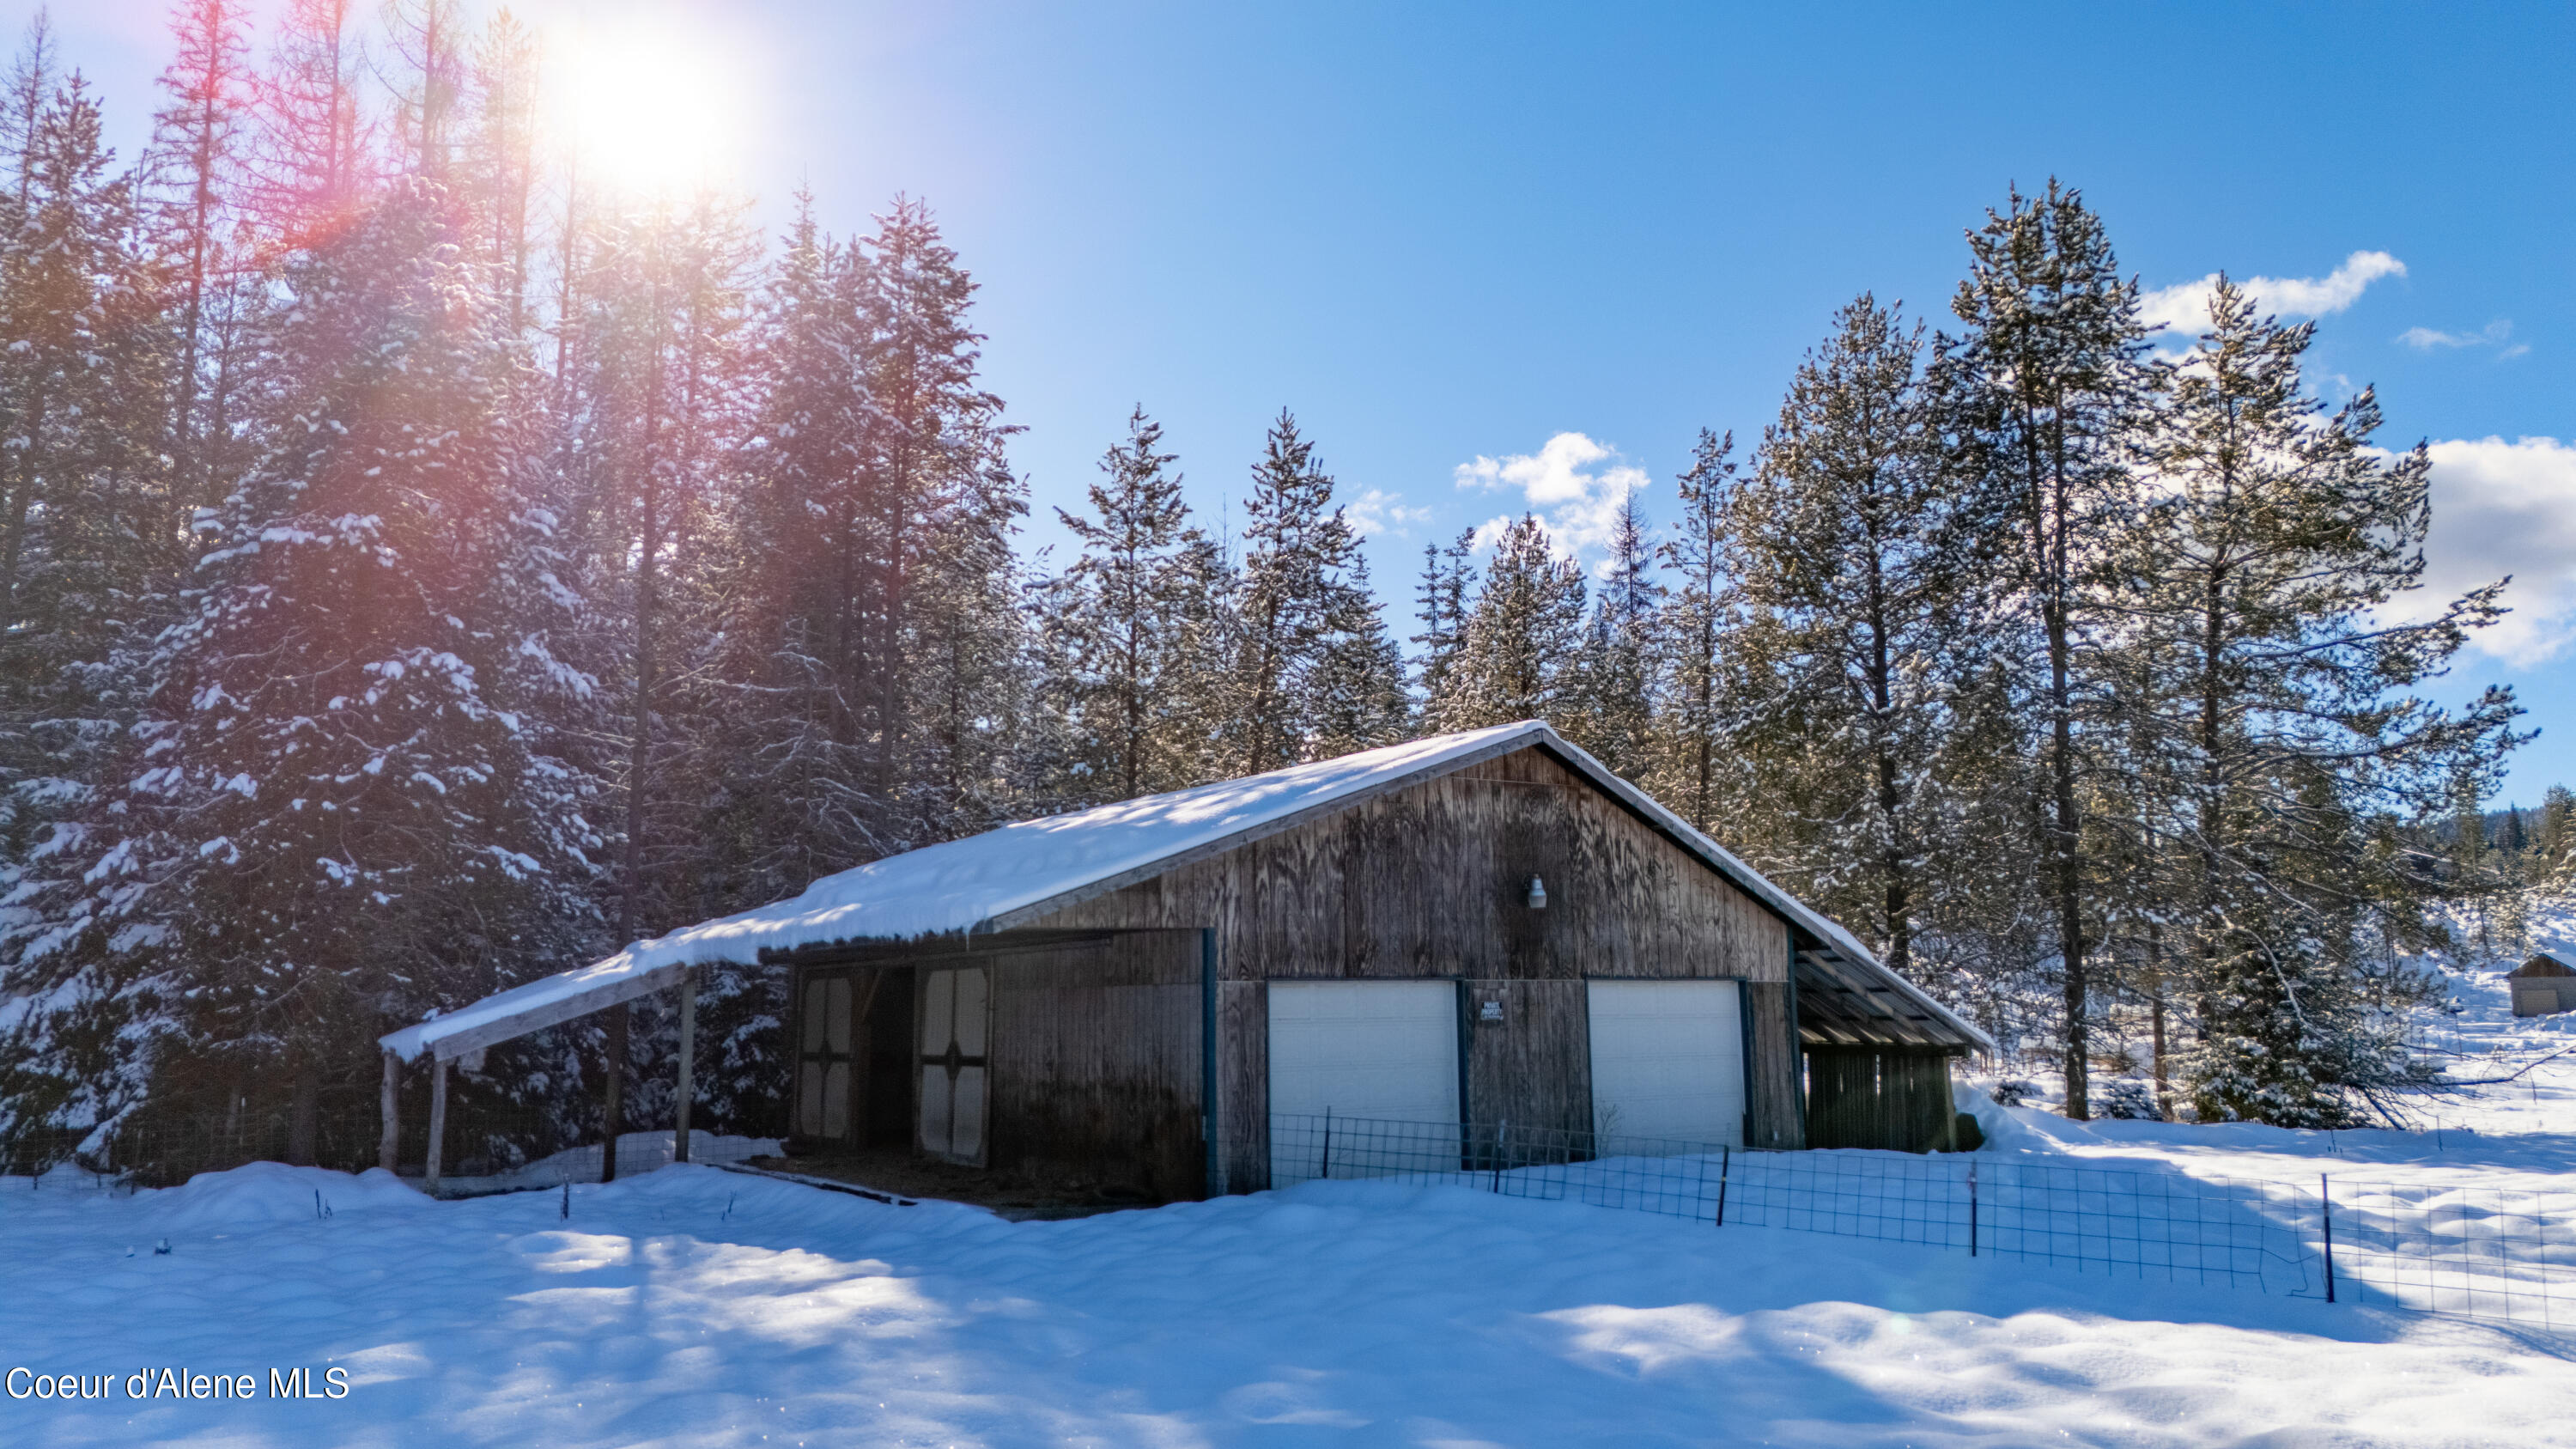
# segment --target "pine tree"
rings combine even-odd
[[[1246,501],[1245,552],[1235,592],[1238,618],[1230,707],[1224,714],[1237,774],[1257,774],[1305,759],[1309,736],[1315,723],[1316,669],[1345,602],[1346,577],[1356,557],[1357,537],[1333,501],[1334,481],[1313,458],[1313,444],[1299,433],[1294,417],[1284,410],[1267,432],[1263,457],[1253,468],[1252,490]]]
[[[1737,746],[1772,767],[1762,794],[1784,803],[1778,825],[1765,833],[1784,875],[1870,938],[1895,970],[1909,969],[1930,866],[1943,850],[1948,809],[1937,780],[1954,715],[1953,686],[1977,667],[1977,583],[1940,471],[1933,421],[1918,384],[1921,333],[1865,295],[1836,314],[1834,334],[1799,367],[1778,421],[1767,430],[1756,473],[1726,503],[1729,600],[1742,622],[1728,633]]]
[[[2201,1042],[2184,1067],[2203,1118],[2244,1117],[2287,1125],[2331,1125],[2408,1077],[2394,1025],[2369,1013],[2363,986],[2368,941],[2419,933],[2429,888],[2381,848],[2367,821],[2437,809],[2457,780],[2490,781],[2513,737],[2511,695],[2495,690],[2456,715],[2403,693],[2441,671],[2474,631],[2498,618],[2497,585],[2470,592],[2418,623],[2390,623],[2387,607],[2419,585],[2429,513],[2428,459],[2421,448],[2387,461],[2370,446],[2380,413],[2368,389],[2331,414],[2303,389],[2299,367],[2314,330],[2261,318],[2241,289],[2222,278],[2212,298],[2210,330],[2176,372],[2152,460],[2156,486],[2146,516],[2111,561],[2126,653],[2152,651],[2158,666],[2133,670],[2112,703],[2137,742],[2128,769],[2175,785],[2142,798],[2176,806],[2158,832],[2177,844],[2182,870],[2166,914],[2188,921],[2204,1001]],[[2483,822],[2469,813],[2467,838],[2483,841]]]
[[[516,686],[568,676],[536,665],[546,642],[507,606],[545,595],[545,566],[512,479],[504,396],[508,364],[437,188],[412,182],[335,243],[296,260],[280,278],[294,303],[277,335],[267,454],[217,513],[191,616],[161,639],[152,660],[154,696],[130,773],[55,852],[46,930],[20,953],[31,970],[149,1003],[160,1034],[132,1033],[126,1078],[183,1073],[189,1059],[215,1059],[237,1084],[256,1071],[290,1089],[293,1158],[311,1161],[319,1093],[374,1078],[371,1038],[387,1024],[511,985],[576,912],[584,840],[564,769],[533,756]]]
[[[157,241],[175,285],[179,351],[169,432],[173,469],[173,516],[160,532],[175,544],[186,510],[215,501],[213,452],[231,420],[222,404],[230,390],[220,381],[209,387],[206,372],[227,370],[214,323],[233,264],[225,246],[249,90],[245,15],[238,0],[186,0],[174,16],[178,54],[159,80],[169,99],[158,115],[149,168],[154,178]]]
[[[1951,305],[1967,334],[1946,348],[1935,372],[1980,532],[2007,567],[2010,608],[2004,619],[2028,636],[2007,652],[2029,661],[2017,680],[2044,773],[2046,889],[2056,920],[2066,1112],[2079,1120],[2089,1116],[2088,1080],[2093,984],[2088,974],[2095,927],[2088,905],[2099,870],[2087,847],[2085,714],[2098,672],[2094,662],[2103,642],[2087,574],[2088,549],[2121,528],[2134,502],[2133,452],[2156,384],[2134,281],[2122,277],[2100,220],[2073,190],[2052,183],[2039,198],[2012,193],[2006,209],[1969,236],[1972,267]]]
[[[1421,724],[1425,734],[1440,734],[1455,729],[1448,716],[1452,693],[1450,678],[1458,652],[1464,645],[1469,596],[1477,581],[1472,562],[1474,530],[1463,530],[1448,547],[1426,544],[1414,602],[1422,631],[1409,639],[1420,647],[1417,684],[1422,699]]]
[[[1162,429],[1138,407],[1130,416],[1126,441],[1108,450],[1089,489],[1090,515],[1078,516],[1058,508],[1057,517],[1079,542],[1082,553],[1046,594],[1044,628],[1061,645],[1065,712],[1074,741],[1072,764],[1086,782],[1069,793],[1087,804],[1180,787],[1190,773],[1177,756],[1176,701],[1164,689],[1177,650],[1185,641],[1178,627],[1191,579],[1188,559],[1200,536],[1189,524],[1174,455],[1160,451]]]
[[[1465,631],[1465,640],[1453,669],[1451,716],[1459,728],[1475,728],[1527,719],[1563,719],[1578,705],[1576,663],[1587,595],[1581,572],[1571,559],[1556,557],[1551,540],[1534,515],[1523,515],[1500,535]]]
[[[244,206],[263,239],[273,246],[302,246],[327,237],[352,218],[378,177],[374,130],[361,105],[361,78],[366,62],[353,0],[288,0],[279,23],[269,64],[255,82],[258,135],[249,152]]]
[[[576,325],[585,369],[572,475],[562,483],[567,540],[595,632],[574,652],[586,669],[607,682],[596,767],[618,800],[617,933],[621,942],[694,918],[705,901],[695,877],[692,818],[701,799],[699,742],[709,737],[699,712],[714,705],[698,693],[726,607],[712,586],[731,461],[748,413],[747,317],[752,243],[734,207],[711,196],[683,206],[664,201],[595,216],[584,261],[586,309]]]
[[[2546,791],[2533,834],[2532,851],[2535,862],[2535,875],[2543,879],[2553,879],[2564,872],[2569,862],[2572,847],[2576,847],[2576,795],[2563,786],[2553,785]]]
[[[761,398],[733,531],[737,540],[724,679],[740,697],[726,759],[730,823],[722,836],[741,842],[729,892],[746,901],[787,895],[811,879],[885,852],[888,814],[874,764],[882,748],[864,724],[869,678],[860,576],[868,558],[859,453],[871,403],[860,368],[867,341],[857,305],[857,252],[836,244],[813,223],[809,198],[800,197],[797,215],[763,292],[753,361]]]
[[[1570,738],[1624,778],[1643,778],[1652,765],[1663,643],[1658,634],[1665,591],[1657,578],[1655,553],[1633,495],[1624,498],[1613,529],[1610,552],[1577,662],[1576,705],[1566,721]]]
[[[1169,756],[1178,787],[1214,782],[1235,775],[1234,735],[1228,724],[1237,693],[1232,664],[1242,653],[1243,614],[1239,606],[1240,578],[1225,541],[1216,531],[1200,532],[1175,560],[1177,600],[1172,651],[1163,679],[1163,696],[1169,703]]]
[[[1326,758],[1402,741],[1411,735],[1413,722],[1402,653],[1386,626],[1381,605],[1371,585],[1365,557],[1355,551],[1330,611],[1313,674],[1312,756]]]
[[[471,78],[466,24],[458,0],[388,0],[384,17],[390,48],[400,64],[401,77],[393,82],[396,104],[393,130],[403,171],[443,182],[451,179],[468,119]]]
[[[161,288],[148,263],[133,177],[113,173],[97,105],[77,73],[42,100],[16,157],[21,189],[0,202],[0,784],[0,845],[21,847],[79,798],[123,722],[124,690],[109,662],[122,639],[152,622],[146,600],[166,592],[179,531],[166,506],[170,339],[160,312]],[[50,72],[41,30],[16,72],[19,85],[40,86]],[[23,114],[24,97],[12,97],[10,111]]]
[[[1701,430],[1691,465],[1676,482],[1681,511],[1661,549],[1662,559],[1679,577],[1658,632],[1669,654],[1670,695],[1661,728],[1664,763],[1656,779],[1661,797],[1681,802],[1694,827],[1710,829],[1723,791],[1717,763],[1724,746],[1722,645],[1728,628],[1725,603],[1728,500],[1738,484],[1738,464],[1732,459],[1733,437]]]
[[[469,171],[485,224],[489,257],[510,336],[521,337],[530,325],[528,292],[536,237],[531,218],[539,179],[537,79],[541,54],[537,38],[505,8],[493,14],[473,52],[471,70],[475,125],[469,143]]]

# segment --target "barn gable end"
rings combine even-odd
[[[1207,925],[1215,931],[1220,1131],[1228,1161],[1259,1160],[1269,1115],[1265,981],[1277,979],[1457,979],[1479,1019],[1485,1002],[1498,1004],[1500,1021],[1473,1020],[1462,1028],[1466,1106],[1470,1118],[1577,1132],[1592,1128],[1585,994],[1588,978],[1732,979],[1743,982],[1755,1050],[1748,1088],[1747,1145],[1794,1148],[1803,1142],[1796,1050],[1791,1040],[1790,931],[1784,920],[1542,747],[1533,745],[1426,779],[1028,921],[1033,928],[1133,930]],[[1527,905],[1531,879],[1545,883],[1546,908]]]

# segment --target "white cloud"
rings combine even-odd
[[[2502,348],[2498,355],[2500,359],[2519,356],[2529,351],[2528,345],[2518,344],[2507,346],[2513,330],[2510,319],[2497,319],[2478,332],[2448,332],[2421,326],[2413,327],[2396,337],[2399,343],[2424,351],[2461,349],[2494,346]]]
[[[2421,617],[2468,590],[2512,575],[2503,600],[2512,609],[2498,625],[2472,636],[2473,647],[2517,667],[2534,666],[2561,655],[2576,627],[2576,446],[2545,437],[2526,437],[2513,442],[2490,438],[2431,443],[2432,522],[2423,590],[2399,603],[2406,616]]]
[[[1391,533],[1395,537],[1408,537],[1411,525],[1428,521],[1433,515],[1429,508],[1403,506],[1402,495],[1378,489],[1371,489],[1344,505],[1344,513],[1351,526],[1365,538]]]
[[[2320,317],[2340,313],[2356,302],[2371,283],[2386,277],[2407,275],[2402,261],[2383,251],[2356,251],[2325,278],[2266,278],[2237,279],[2259,310],[2286,317]],[[2214,272],[2207,277],[2145,292],[2141,299],[2141,315],[2148,323],[2161,323],[2179,337],[2196,337],[2208,328],[2208,300],[2220,277]]]
[[[1597,553],[1610,543],[1619,512],[1628,497],[1649,484],[1646,471],[1620,459],[1616,451],[1575,431],[1552,435],[1536,454],[1476,458],[1453,469],[1458,488],[1517,489],[1541,520],[1559,551],[1573,557]],[[1512,520],[1502,516],[1476,529],[1476,547],[1486,548]]]

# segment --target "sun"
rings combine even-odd
[[[549,47],[553,127],[584,183],[640,193],[686,190],[720,181],[738,163],[743,94],[728,56],[709,36],[646,20],[587,25],[558,34]]]

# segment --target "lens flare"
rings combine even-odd
[[[725,181],[740,162],[742,95],[730,57],[707,37],[667,25],[639,21],[589,25],[558,35],[551,45],[553,133],[568,150],[584,182],[644,193],[686,190]]]

